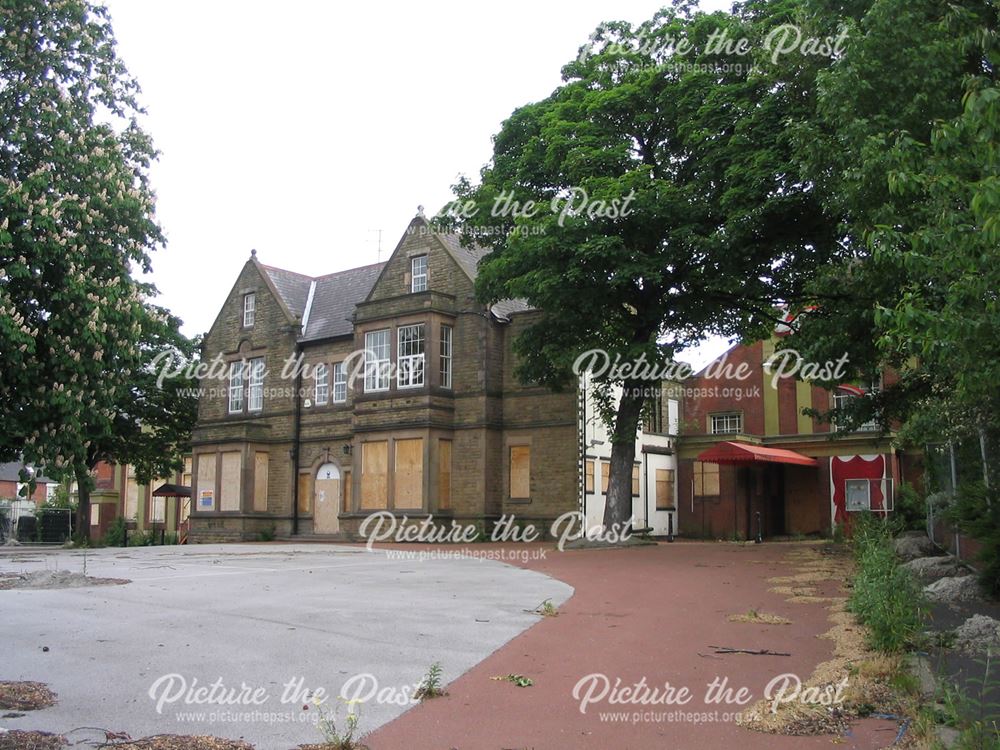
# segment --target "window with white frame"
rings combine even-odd
[[[742,413],[726,413],[724,414],[713,414],[710,416],[711,424],[711,434],[737,434],[742,432]]]
[[[389,329],[365,333],[365,391],[368,392],[388,390],[389,386],[390,366]]]
[[[249,363],[248,411],[261,411],[263,406],[264,376],[264,358],[253,358]]]
[[[255,293],[251,292],[244,295],[243,302],[243,327],[253,327],[255,320]]]
[[[317,407],[328,403],[329,393],[328,369],[326,364],[317,364],[314,371],[315,387],[314,396]]]
[[[416,387],[424,384],[424,323],[398,327],[397,384],[400,388]]]
[[[411,292],[415,293],[426,291],[428,284],[428,276],[427,255],[421,255],[411,258]]]
[[[866,511],[871,510],[870,483],[869,479],[848,479],[845,483],[845,494],[846,502],[845,506],[847,511]]]
[[[858,398],[862,398],[878,390],[877,384],[873,384],[867,393],[860,394],[852,390],[851,391],[840,389],[834,391],[833,398],[833,406],[835,410],[848,410],[853,400]],[[857,431],[878,431],[879,425],[875,419],[861,424],[854,428]],[[836,420],[834,420],[833,425],[834,430],[844,430],[845,428],[837,425]]]
[[[440,329],[440,382],[442,387],[447,388],[452,388],[452,338],[453,330],[451,326],[446,325],[442,325]]]
[[[342,361],[333,364],[333,394],[332,401],[335,403],[342,403],[346,402],[347,394],[347,378],[345,365]]]
[[[243,411],[244,397],[244,378],[246,363],[242,361],[230,363],[229,374],[229,390],[228,409],[229,413],[237,413]]]

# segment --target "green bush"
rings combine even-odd
[[[104,536],[103,541],[106,546],[113,547],[121,547],[125,545],[126,533],[126,523],[123,517],[117,515],[113,520]]]
[[[923,626],[924,608],[921,589],[911,573],[900,566],[895,555],[892,539],[896,525],[865,513],[856,520],[852,542],[857,568],[853,589],[848,606],[869,629],[869,645],[876,650],[890,653],[904,650],[911,644]]]
[[[946,512],[947,518],[962,531],[980,543],[981,549],[977,557],[980,581],[985,592],[994,598],[1000,596],[1000,492],[995,488],[988,488],[981,482],[961,486],[953,503]]]

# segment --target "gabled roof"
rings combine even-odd
[[[260,263],[254,256],[253,261],[277,296],[279,302],[291,320],[302,321],[300,340],[310,341],[349,335],[353,332],[353,316],[356,306],[368,298],[387,263],[379,263],[346,270],[317,277],[313,277]],[[463,247],[459,235],[434,232],[441,245],[472,281],[476,279],[479,261],[490,251],[478,246],[470,248]],[[534,309],[524,300],[504,300],[491,307],[491,311],[499,320],[508,321],[511,314]],[[416,225],[431,226],[423,216],[418,216],[409,224],[408,233]],[[408,235],[404,234],[401,244]]]
[[[311,304],[302,337],[305,341],[351,334],[353,330],[352,316],[356,305],[367,297],[385,264],[379,263],[327,275],[315,279],[315,287]]]
[[[293,317],[301,318],[304,313],[310,287],[313,279],[308,276],[287,270],[261,264],[260,269],[266,273],[279,297]]]

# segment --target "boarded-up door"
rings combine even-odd
[[[322,464],[317,473],[314,492],[314,532],[321,534],[329,534],[339,531],[339,521],[338,516],[340,505],[340,471],[334,463]]]

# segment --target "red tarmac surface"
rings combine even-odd
[[[782,595],[769,592],[767,578],[796,572],[784,558],[792,544],[739,545],[723,543],[680,542],[649,547],[609,550],[548,551],[547,558],[524,564],[574,586],[575,594],[559,608],[559,616],[545,618],[447,686],[448,695],[422,703],[364,739],[372,750],[492,750],[511,749],[552,750],[723,749],[753,750],[831,748],[867,750],[892,746],[899,728],[895,721],[866,720],[855,725],[848,736],[792,737],[751,732],[722,717],[713,721],[695,720],[690,715],[739,711],[738,705],[706,705],[705,690],[717,678],[726,678],[733,691],[748,687],[755,703],[772,677],[791,672],[807,680],[816,665],[832,656],[833,642],[816,637],[830,629],[826,605],[787,602]],[[572,691],[580,679],[595,672],[629,686],[644,678],[650,687],[687,687],[695,697],[686,705],[609,705],[606,700],[582,710]],[[728,622],[727,617],[753,608],[792,619],[792,625],[764,625]],[[737,654],[716,656],[711,645],[789,652],[790,657]],[[517,673],[532,678],[534,685],[522,688],[490,677]],[[820,595],[841,595],[837,581],[818,584]],[[602,720],[602,714],[625,712],[625,721]]]

